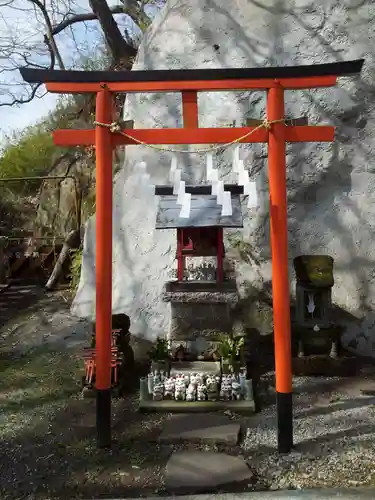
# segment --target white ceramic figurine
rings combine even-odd
[[[187,389],[186,396],[186,401],[195,401],[196,399],[196,390],[197,392],[195,385],[194,385],[190,383]]]
[[[184,380],[182,378],[178,378],[176,381],[175,386],[175,399],[178,400],[185,400],[186,396],[186,388]]]
[[[175,387],[175,379],[171,378],[167,378],[164,383],[164,398],[167,399],[174,399]]]
[[[203,384],[199,384],[197,390],[197,400],[200,401],[205,401],[207,398],[207,387]]]

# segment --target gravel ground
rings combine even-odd
[[[79,384],[82,373],[82,347],[87,343],[89,324],[78,322],[69,315],[69,305],[61,294],[45,295],[24,303],[21,291],[13,289],[9,296],[20,301],[8,319],[1,318],[0,339],[0,459],[1,466],[0,495],[1,500],[31,498],[45,499],[68,498],[138,497],[164,494],[164,466],[171,452],[182,447],[159,446],[154,442],[167,415],[140,415],[136,410],[137,394],[113,402],[113,449],[109,452],[97,451],[95,441],[95,401],[81,398]],[[218,450],[245,457],[254,475],[254,483],[250,489],[285,489],[289,488],[375,486],[375,446],[374,435],[375,371],[371,366],[361,378],[294,378],[295,402],[294,430],[296,449],[289,456],[280,456],[275,452],[276,440],[273,373],[266,374],[262,379],[267,390],[263,396],[264,407],[261,413],[244,420],[245,433],[241,446]],[[193,445],[197,449],[215,450],[219,447]],[[0,305],[6,306],[3,291],[0,295]]]
[[[374,425],[375,411],[375,377],[370,374],[357,378],[314,378],[294,377],[294,439],[295,449],[289,456],[281,456],[275,452],[277,436],[276,429],[275,406],[271,405],[256,416],[247,420],[247,428],[242,446],[243,454],[247,457],[249,465],[270,489],[296,489],[318,487],[340,487],[375,486],[375,429]],[[372,372],[371,367],[366,373]],[[267,379],[273,379],[271,374]]]

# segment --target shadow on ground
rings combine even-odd
[[[23,285],[13,285],[0,290],[0,328],[5,326],[15,315],[19,315],[23,311],[28,310],[31,306],[36,305],[44,294],[44,290],[36,285],[31,285],[27,286]]]
[[[155,434],[159,433],[162,417],[140,415],[136,410],[136,395],[129,395],[123,399],[113,401],[113,449],[97,451],[95,439],[95,401],[81,398],[79,394],[79,383],[82,366],[78,354],[56,352],[45,346],[31,351],[27,355],[3,366],[0,388],[0,402],[2,409],[0,420],[1,437],[0,452],[0,461],[2,465],[2,476],[0,486],[1,499],[22,498],[31,495],[40,498],[96,498],[108,495],[135,496],[158,493],[161,487],[163,470],[170,451],[155,444]]]

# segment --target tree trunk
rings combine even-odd
[[[107,45],[115,61],[124,61],[126,69],[131,69],[133,63],[132,59],[136,56],[137,50],[129,44],[127,42],[122,35],[116,22],[106,1],[102,0],[89,0],[90,6],[93,12],[97,17],[101,26]]]
[[[80,230],[73,230],[68,234],[53,270],[49,279],[45,286],[46,290],[53,290],[57,283],[62,273],[64,263],[68,257],[71,249],[79,248],[80,242]]]

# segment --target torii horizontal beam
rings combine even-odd
[[[131,145],[143,143],[158,145],[161,144],[167,145],[185,144],[226,144],[234,141],[239,137],[247,135],[247,137],[238,141],[240,143],[267,143],[269,134],[267,130],[254,127],[224,128],[155,129],[127,129],[122,131],[127,135],[115,134],[111,135],[113,147],[124,145]],[[285,140],[292,143],[299,142],[332,142],[334,139],[334,127],[330,126],[285,126]],[[64,129],[53,132],[54,144],[61,146],[72,146],[79,145],[84,146],[95,145],[95,129],[75,130]]]

